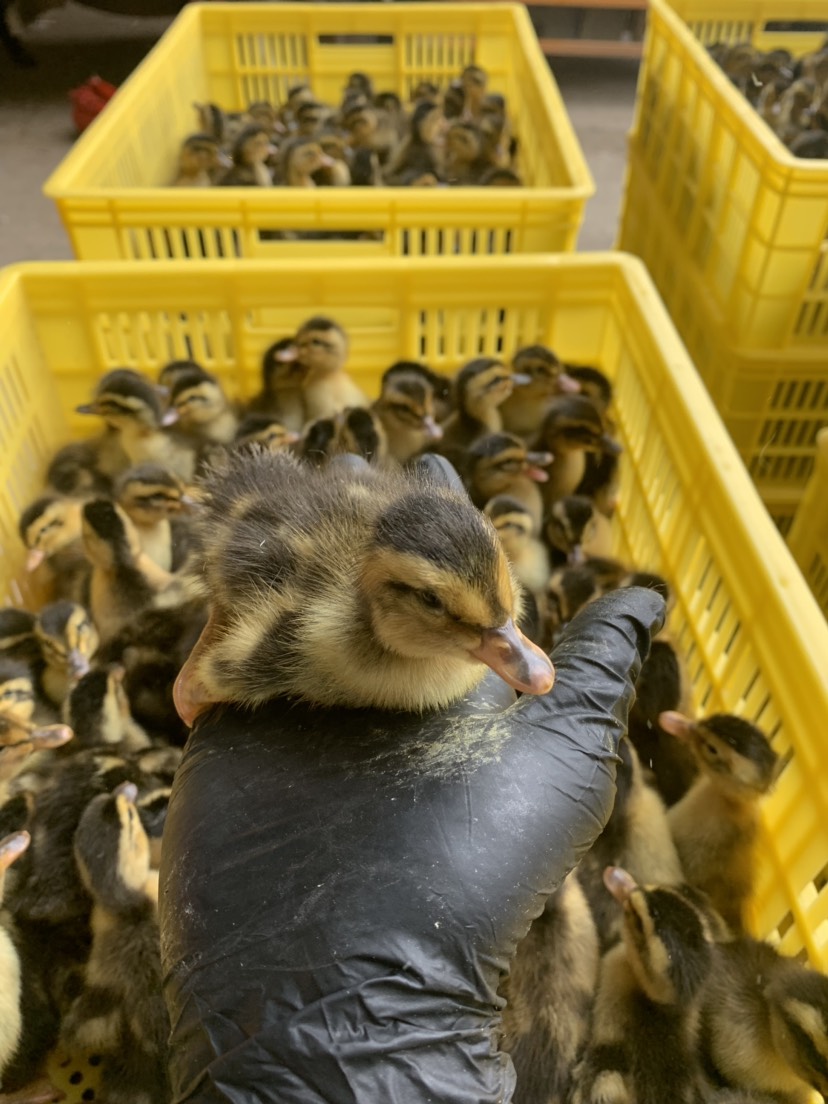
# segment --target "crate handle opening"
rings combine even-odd
[[[259,242],[269,245],[277,245],[281,243],[291,245],[297,242],[316,242],[329,245],[339,242],[347,243],[352,242],[366,242],[372,245],[382,246],[385,242],[386,234],[385,230],[371,230],[335,229],[317,230],[281,231],[272,229],[258,228],[256,234]]]
[[[764,26],[764,32],[769,33],[777,32],[810,34],[820,32],[828,32],[828,20],[809,20],[805,19],[789,20],[768,20]]]
[[[324,46],[330,45],[347,46],[393,46],[395,39],[393,35],[355,34],[321,34],[317,36],[317,45]]]

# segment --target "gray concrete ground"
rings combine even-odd
[[[168,18],[140,19],[97,12],[71,4],[44,16],[26,35],[26,42],[40,60],[37,70],[14,69],[0,56],[0,265],[21,261],[71,258],[69,245],[53,204],[40,194],[41,185],[72,144],[73,136],[68,91],[94,73],[116,84],[121,83],[167,27]],[[597,196],[589,203],[580,242],[581,249],[608,248],[614,243],[626,155],[626,134],[632,118],[637,66],[632,62],[560,60],[553,68],[597,184]]]

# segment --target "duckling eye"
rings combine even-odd
[[[423,605],[427,608],[435,612],[443,611],[445,607],[437,595],[432,590],[422,590],[418,592],[418,596]]]
[[[709,742],[705,741],[704,744],[705,749],[712,757],[717,757],[719,754],[718,748],[713,744]]]

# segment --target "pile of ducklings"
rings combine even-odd
[[[732,82],[755,108],[759,114],[795,156],[812,159],[828,159],[828,41],[819,49],[795,59],[788,50],[780,48],[763,52],[747,41],[734,44],[716,43],[709,47],[710,54]]]
[[[100,421],[98,435],[61,447],[48,468],[46,490],[19,517],[30,577],[45,600],[39,611],[0,609],[0,974],[0,1079],[5,1090],[20,1090],[43,1076],[45,1057],[55,1048],[96,1054],[106,1101],[169,1101],[157,910],[157,874],[170,788],[192,716],[210,700],[254,702],[286,694],[325,704],[429,708],[458,698],[485,668],[455,661],[462,648],[487,661],[464,637],[464,607],[484,618],[478,579],[485,572],[532,647],[545,654],[580,608],[612,588],[644,584],[671,598],[666,579],[610,556],[622,453],[612,418],[612,383],[594,366],[566,364],[542,344],[469,361],[452,379],[415,360],[390,364],[372,401],[348,372],[348,335],[333,319],[315,315],[263,351],[260,392],[242,408],[230,401],[217,378],[192,361],[171,361],[155,381],[125,367],[107,371],[79,411]],[[743,915],[754,885],[759,803],[779,772],[777,757],[761,730],[737,716],[688,717],[683,668],[666,631],[657,638],[640,675],[627,738],[622,741],[615,808],[596,844],[552,897],[520,946],[504,988],[503,1041],[517,1067],[517,1104],[698,1101],[804,1104],[812,1089],[828,1090],[828,979],[747,935]],[[469,493],[434,485],[409,464],[425,452],[450,459]],[[414,663],[423,673],[412,698],[389,697],[397,677],[409,687]],[[374,602],[376,618],[353,615]]]
[[[280,107],[267,102],[251,103],[245,111],[229,114],[213,103],[196,105],[199,130],[183,140],[175,185],[188,187],[231,186],[280,186],[310,188],[321,186],[414,186],[463,185],[518,186],[523,183],[517,172],[517,140],[512,131],[505,96],[489,90],[487,73],[480,66],[470,65],[444,89],[424,80],[413,89],[410,103],[404,104],[395,92],[375,92],[371,76],[357,72],[350,74],[339,106],[320,102],[307,84],[293,87]]]

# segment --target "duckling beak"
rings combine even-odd
[[[604,884],[606,888],[620,905],[624,905],[631,895],[638,887],[631,875],[621,868],[610,866],[604,870],[603,877]]]
[[[192,727],[199,714],[219,700],[210,691],[198,674],[197,665],[214,642],[217,636],[217,625],[212,614],[178,675],[173,688],[173,700],[177,713],[188,727]]]
[[[298,359],[299,351],[295,345],[291,345],[275,353],[274,359],[282,363],[292,363]]]
[[[695,726],[689,719],[679,712],[675,711],[665,711],[659,714],[658,721],[658,725],[666,732],[680,740],[688,740],[692,738],[693,732]]]
[[[217,156],[217,160],[220,167],[225,168],[231,168],[233,164],[232,158],[230,157],[228,153],[223,150],[219,150]]]
[[[607,434],[603,434],[600,438],[600,444],[604,452],[613,455],[620,455],[623,451],[623,446],[613,438]]]
[[[161,426],[168,427],[178,422],[180,417],[179,411],[175,407],[171,407],[163,413],[161,420]]]
[[[523,693],[544,694],[551,690],[555,676],[554,668],[548,656],[519,630],[510,618],[502,627],[484,631],[479,648],[470,652],[471,656],[487,665],[513,688]]]
[[[423,418],[423,425],[428,440],[440,440],[443,436],[443,430],[430,415]]]
[[[31,839],[30,834],[26,831],[20,831],[4,838],[0,843],[0,871],[5,871],[29,846]]]
[[[549,478],[549,474],[544,469],[552,463],[554,458],[553,454],[546,452],[530,452],[526,454],[529,465],[525,473],[534,481],[539,482],[546,482]]]
[[[515,386],[523,386],[528,385],[532,382],[532,378],[530,375],[521,373],[512,373],[512,380]]]
[[[91,415],[97,414],[99,411],[96,403],[80,404],[75,408],[75,412],[80,414]]]
[[[35,728],[31,734],[31,740],[35,748],[50,749],[58,748],[69,742],[75,736],[72,728],[63,724],[55,724]]]
[[[27,555],[26,564],[26,572],[34,572],[42,563],[46,557],[44,551],[40,549],[31,549]]]
[[[67,664],[69,672],[72,678],[76,680],[80,679],[88,673],[90,669],[90,663],[88,658],[76,648],[70,651],[67,660]]]
[[[557,386],[560,393],[581,393],[581,385],[575,378],[565,373],[561,373],[557,378]]]
[[[585,563],[586,559],[583,549],[581,545],[575,545],[569,554],[568,559],[568,563],[572,566],[581,566]]]

